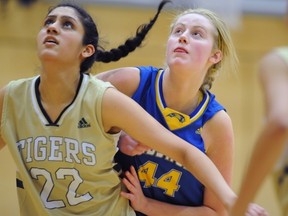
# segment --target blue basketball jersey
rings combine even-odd
[[[155,199],[173,204],[192,206],[203,206],[204,186],[179,163],[164,155],[151,149],[143,155],[131,157],[119,152],[116,157],[124,170],[128,170],[131,164],[136,168],[145,196]],[[189,115],[174,110],[167,107],[163,95],[162,89],[163,69],[151,67],[139,67],[141,76],[138,88],[132,98],[137,102],[149,113],[164,126],[176,135],[187,141],[205,153],[205,148],[203,140],[201,136],[201,130],[205,123],[215,115],[219,110],[225,110],[224,107],[215,100],[215,96],[208,91],[203,93],[196,109]]]

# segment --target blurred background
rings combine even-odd
[[[240,60],[240,70],[236,73],[230,70],[219,75],[212,89],[217,98],[226,108],[233,121],[235,134],[236,147],[234,168],[233,189],[237,192],[257,135],[260,129],[264,110],[262,94],[257,77],[258,64],[261,57],[273,48],[279,46],[288,46],[287,4],[286,0],[172,0],[172,4],[164,8],[163,12],[141,47],[123,59],[118,62],[106,64],[97,62],[93,68],[94,73],[122,66],[152,65],[162,67],[165,59],[165,48],[170,24],[176,13],[188,7],[203,7],[213,10],[221,16],[229,26]],[[28,0],[0,0],[0,65],[1,73],[0,86],[5,86],[10,80],[37,75],[39,65],[36,49],[36,37],[49,7],[60,1]],[[89,11],[98,26],[102,46],[106,49],[113,48],[119,45],[128,37],[133,36],[138,26],[149,21],[155,13],[160,0],[78,0],[82,5]],[[4,216],[19,216],[15,182],[15,173],[16,167],[11,157],[7,147],[0,152],[0,214]],[[256,197],[255,202],[266,208],[271,216],[276,216],[280,215],[277,201],[273,187],[271,178],[267,178]]]

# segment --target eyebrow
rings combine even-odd
[[[192,28],[198,28],[203,29],[206,33],[207,31],[208,30],[204,27],[200,25],[194,25],[196,26],[192,26]],[[174,25],[173,28],[174,30],[174,28],[179,26],[183,27],[187,27],[188,26],[183,23],[178,23]]]
[[[180,26],[186,27],[185,26],[183,23],[177,23],[172,27],[174,28]]]
[[[65,15],[64,15],[59,18],[64,19],[71,19],[75,21],[76,22],[78,21],[73,17]],[[45,18],[55,18],[58,16],[56,15],[49,15]]]

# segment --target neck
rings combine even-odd
[[[65,104],[70,102],[74,97],[76,93],[80,78],[80,73],[75,70],[68,71],[60,70],[54,70],[52,73],[51,69],[48,73],[48,71],[43,70],[40,75],[40,81],[39,90],[41,97],[41,101],[46,104],[56,105],[59,104]]]
[[[182,76],[179,71],[175,72],[171,71],[167,68],[164,73],[163,82],[163,93],[166,104],[168,107],[181,112],[189,115],[193,110],[197,107],[200,94],[201,94],[199,90],[200,86],[201,86],[197,80],[198,79],[189,79],[183,72]]]

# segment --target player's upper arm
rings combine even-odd
[[[234,134],[231,120],[229,116],[226,112],[222,110],[218,113],[204,125],[201,135],[202,135],[205,145],[207,151],[206,152],[207,156],[211,159],[229,185],[231,185],[232,181],[233,168],[234,146]],[[204,205],[209,207],[213,209],[217,214],[222,215],[225,211],[224,207],[219,200],[211,190],[206,189],[204,195]]]
[[[113,85],[120,91],[130,97],[134,94],[138,87],[140,80],[140,71],[138,68],[134,67],[123,67],[125,68],[120,68],[104,72],[102,72],[96,75],[97,78],[111,83]]]
[[[2,121],[3,102],[4,98],[5,90],[3,87],[1,90],[0,88],[0,125]],[[1,135],[1,131],[0,133],[0,149],[2,149],[5,145],[4,140],[3,142]]]
[[[278,53],[274,51],[269,53],[261,59],[259,69],[259,73],[260,83],[263,89],[264,97],[266,112],[268,119],[273,119],[280,122],[284,120],[284,124],[287,124],[288,120],[288,98],[284,96],[280,92],[284,93],[288,92],[288,66],[287,64]]]
[[[234,136],[233,127],[231,119],[227,113],[223,110],[218,112],[215,116],[206,123],[202,131],[202,136],[205,144],[207,156],[212,160],[228,183],[231,183],[232,179],[233,158],[234,156]]]

